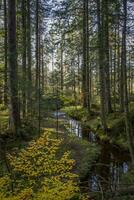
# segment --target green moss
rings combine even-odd
[[[62,151],[69,151],[71,152],[71,156],[76,162],[75,170],[78,175],[79,173],[80,178],[84,178],[88,175],[89,171],[90,170],[93,163],[99,154],[100,150],[99,146],[92,144],[85,140],[81,140],[81,139],[71,134],[64,138],[62,147],[61,148]]]
[[[127,140],[125,128],[125,118],[124,113],[117,112],[109,114],[106,119],[108,128],[107,132],[105,133],[101,127],[101,120],[99,112],[92,111],[89,116],[87,111],[80,106],[68,106],[70,107],[65,107],[61,110],[63,111],[69,115],[70,117],[75,119],[81,121],[82,126],[85,128],[85,127],[89,128],[95,132],[100,139],[101,140],[110,140],[108,141],[112,144],[116,144],[125,149],[128,149],[128,145]],[[131,104],[130,107],[131,107],[130,114],[130,119],[132,123],[133,128],[134,130],[134,104]],[[97,105],[92,105],[92,110],[93,108],[97,110],[99,107],[95,106]]]

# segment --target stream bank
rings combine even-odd
[[[102,189],[105,191],[113,192],[122,187],[121,182],[122,175],[127,173],[129,168],[130,160],[130,158],[128,150],[120,147],[119,145],[111,143],[108,138],[103,138],[103,141],[102,139],[98,137],[98,134],[85,125],[79,121],[75,119],[70,118],[66,113],[61,111],[58,111],[53,113],[52,117],[55,122],[59,127],[57,127],[59,132],[65,132],[75,136],[81,140],[89,142],[89,144],[93,144],[95,146],[100,148],[100,151],[96,159],[92,164],[91,168],[85,176],[80,179],[81,183],[80,184],[82,191],[90,193],[97,193],[97,195],[101,193],[102,193]]]

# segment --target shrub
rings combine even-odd
[[[54,199],[59,200],[67,200],[74,197],[78,192],[79,189],[77,185],[77,176],[71,172],[76,162],[72,159],[70,159],[70,152],[66,152],[61,155],[58,155],[58,151],[62,142],[61,140],[51,138],[51,134],[47,132],[47,133],[43,134],[40,138],[35,141],[32,141],[26,149],[22,149],[18,154],[7,155],[9,160],[12,173],[11,175],[6,175],[5,177],[1,178],[0,182],[5,186],[0,190],[1,198],[3,200],[8,200],[8,198],[6,199],[4,193],[8,195],[10,191],[10,185],[12,184],[14,191],[14,196],[9,198],[13,200],[28,199],[32,199],[32,197],[37,200],[37,199],[44,200],[50,200]]]

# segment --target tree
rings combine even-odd
[[[104,58],[103,62],[102,60],[104,66],[105,80],[105,96],[106,100],[105,101],[106,107],[106,111],[107,113],[111,113],[112,112],[111,97],[110,79],[110,74],[109,57],[109,8],[110,4],[109,0],[103,0],[102,3],[102,33],[103,37],[102,35],[103,50],[102,48],[104,56],[103,60]]]
[[[8,54],[9,72],[9,81],[10,99],[10,127],[17,135],[19,130],[20,124],[20,114],[19,108],[18,89],[18,82],[17,63],[17,58],[16,39],[16,5],[15,0],[9,1],[11,0],[8,0],[8,47]]]
[[[89,12],[88,7],[88,0],[83,0],[83,63],[82,78],[83,76],[82,85],[83,101],[83,107],[88,109],[89,113],[90,111],[90,102],[89,95],[90,97],[89,92],[90,92],[89,89],[89,25],[88,20],[89,22],[88,18],[89,14],[87,13]]]
[[[100,93],[101,109],[101,117],[103,130],[106,130],[107,129],[106,118],[106,110],[105,106],[106,104],[105,99],[106,101],[105,96],[106,98],[105,91],[105,77],[104,60],[104,54],[103,37],[103,28],[101,22],[102,24],[101,20],[100,5],[100,0],[97,0],[97,17],[98,23],[97,21],[98,25],[98,44],[99,48],[98,52],[99,56],[99,71],[100,87]]]
[[[22,100],[23,104],[22,102],[23,106],[22,104],[23,119],[24,118],[26,117],[26,94],[27,96],[26,91],[26,85],[27,81],[26,77],[27,73],[26,68],[26,13],[27,15],[26,10],[26,0],[22,0],[22,72],[23,76],[22,81],[23,86],[22,87]]]
[[[122,39],[122,61],[121,61],[123,77],[123,86],[124,96],[123,100],[124,100],[123,102],[125,115],[126,131],[127,136],[128,140],[129,148],[132,161],[133,166],[134,164],[134,138],[132,128],[131,120],[129,115],[128,98],[128,89],[127,78],[127,74],[126,57],[126,31],[127,15],[127,0],[123,0],[123,7],[124,15],[123,22]]]
[[[31,106],[32,102],[32,94],[31,96],[32,90],[32,74],[31,70],[32,66],[31,48],[31,8],[30,10],[31,4],[31,0],[27,0],[26,4],[27,10],[27,21],[26,19],[27,23],[27,78],[28,82],[27,97],[27,109],[28,113],[31,113],[32,105]]]
[[[8,102],[8,83],[7,76],[8,78],[7,69],[7,63],[8,65],[7,60],[7,51],[8,43],[7,28],[7,2],[8,1],[4,0],[4,32],[5,30],[4,39],[4,50],[5,48],[4,57],[5,62],[4,73],[4,102],[6,106]]]
[[[36,17],[35,15],[36,19],[36,80],[35,84],[36,94],[36,99],[38,97],[39,83],[39,2],[40,1],[36,0]]]

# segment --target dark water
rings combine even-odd
[[[94,133],[89,129],[82,126],[80,122],[74,119],[67,117],[65,113],[61,112],[54,113],[54,115],[58,117],[64,119],[64,123],[67,130],[72,133],[74,134],[81,139],[83,139],[100,146],[101,147],[100,154],[98,159],[92,168],[88,175],[83,181],[83,186],[89,190],[92,191],[99,191],[102,189],[114,191],[115,190],[119,187],[121,178],[122,175],[128,172],[129,164],[129,156],[128,152],[124,152],[124,150],[122,150],[117,146],[112,144],[107,140],[103,141],[99,141],[97,137],[96,139],[96,134]]]
[[[88,183],[88,189],[89,187],[91,191],[98,191],[102,188],[99,187],[106,187],[106,189],[115,190],[119,187],[121,178],[122,175],[128,172],[129,164],[129,156],[128,152],[125,152],[115,145],[111,144],[107,140],[102,142],[98,141],[95,134],[89,129],[86,128],[82,126],[80,122],[76,120],[68,118],[68,130],[72,133],[73,133],[78,137],[82,139],[86,140],[97,145],[101,146],[101,150],[100,155],[97,161],[96,160],[96,165],[93,166],[91,171],[89,174],[88,180],[85,179],[85,182]]]
[[[96,142],[96,137],[94,133],[90,130],[87,128],[82,127],[80,122],[77,122],[79,121],[72,119],[67,120],[69,121],[69,131],[73,133],[77,136],[83,139],[89,140],[88,141],[93,143]]]

